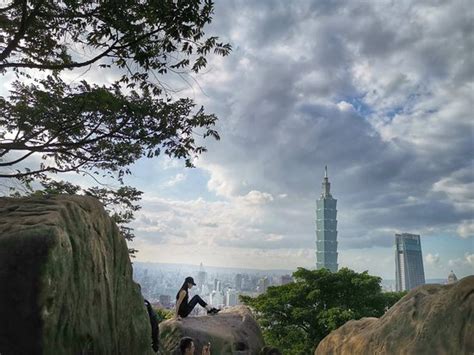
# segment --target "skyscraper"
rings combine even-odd
[[[419,235],[405,233],[400,234],[395,234],[395,250],[396,280],[396,291],[402,291],[409,290],[420,285],[425,284],[425,279],[421,246],[420,237]]]
[[[238,273],[235,276],[234,281],[235,285],[235,289],[238,291],[242,290],[242,283],[243,279],[242,274]]]
[[[227,289],[226,294],[226,302],[225,302],[227,306],[234,306],[238,304],[239,302],[238,298],[238,294],[236,290],[232,289]]]
[[[338,268],[337,259],[337,208],[336,210],[337,200],[333,198],[330,192],[330,185],[327,173],[327,165],[325,168],[325,176],[322,185],[322,192],[320,197],[316,202],[316,269],[326,268],[333,272],[336,272]]]
[[[206,283],[207,275],[206,271],[204,269],[203,264],[201,261],[199,271],[197,277],[197,287],[200,293],[201,292],[203,291],[203,285]]]

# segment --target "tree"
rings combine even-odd
[[[268,288],[267,292],[254,298],[247,296],[241,296],[241,301],[249,306],[255,311],[258,321],[262,328],[266,343],[279,348],[283,353],[300,354],[314,353],[315,346],[330,332],[339,327],[349,320],[365,317],[379,317],[400,298],[403,294],[382,293],[379,277],[371,276],[367,272],[357,273],[344,267],[335,274],[325,269],[319,270],[309,270],[300,267],[293,275],[296,281],[285,285]]]
[[[191,167],[193,159],[205,151],[205,147],[197,143],[196,136],[220,138],[214,127],[218,117],[207,113],[188,98],[173,99],[172,91],[162,79],[164,74],[171,73],[182,76],[191,72],[197,73],[206,67],[208,54],[226,55],[232,50],[229,44],[219,42],[217,37],[205,35],[204,27],[212,21],[213,3],[209,0],[169,0],[151,1],[111,0],[107,1],[45,0],[14,0],[0,10],[0,74],[14,73],[16,78],[9,96],[0,98],[0,178],[16,178],[29,187],[32,181],[38,181],[48,190],[58,192],[77,192],[81,189],[51,179],[54,174],[72,172],[88,175],[109,176],[116,178],[122,184],[131,164],[143,157],[151,158],[163,153],[173,158],[184,159],[186,166]],[[114,81],[106,84],[90,83],[84,80],[77,84],[67,83],[63,77],[63,72],[80,68],[100,71],[102,76],[119,74]],[[130,188],[120,190],[96,187],[88,193],[104,197],[134,200],[138,194]]]

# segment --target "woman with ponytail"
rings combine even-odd
[[[178,292],[176,296],[176,307],[175,318],[179,319],[187,317],[191,312],[197,304],[199,304],[206,309],[208,314],[217,314],[220,310],[209,306],[199,295],[195,295],[189,302],[189,297],[188,290],[196,285],[192,277],[186,277],[185,281]]]

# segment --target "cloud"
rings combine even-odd
[[[182,173],[178,173],[172,178],[164,183],[163,186],[168,187],[172,187],[178,184],[186,179],[186,175]]]
[[[215,30],[228,35],[236,50],[228,60],[219,61],[206,80],[206,87],[212,87],[212,100],[207,99],[208,106],[222,118],[218,126],[223,140],[209,146],[209,151],[196,165],[210,174],[208,188],[219,195],[231,199],[255,191],[264,191],[272,196],[287,195],[286,199],[276,199],[263,207],[261,231],[282,235],[284,240],[297,237],[300,244],[311,248],[314,243],[314,202],[319,194],[323,168],[327,163],[334,196],[338,199],[340,248],[360,248],[392,245],[394,232],[405,231],[433,234],[459,229],[463,236],[473,211],[471,192],[474,178],[469,162],[473,149],[471,113],[474,70],[468,48],[473,43],[472,16],[463,2],[457,4],[418,2],[409,4],[370,2],[334,2],[327,6],[320,4],[253,4],[237,1],[225,6],[217,4]],[[226,79],[226,86],[218,85],[223,75]]]
[[[249,192],[249,193],[242,197],[239,197],[240,200],[246,204],[254,205],[258,205],[265,204],[269,202],[273,201],[273,197],[271,194],[254,190],[253,190]]]
[[[470,269],[470,274],[473,274],[474,268],[473,270],[474,264],[474,254],[466,253],[465,253],[463,258],[450,259],[447,264],[451,267],[455,267],[460,268],[464,266],[468,266]]]
[[[465,256],[465,260],[467,263],[468,264],[472,267],[474,267],[474,254],[472,254],[466,253]]]
[[[474,89],[474,65],[471,51],[474,46],[473,14],[467,1],[449,2],[429,1],[395,2],[384,1],[254,2],[233,0],[216,3],[215,15],[209,31],[232,43],[234,49],[231,57],[211,57],[206,72],[196,76],[199,87],[180,86],[177,96],[188,96],[220,118],[217,128],[222,138],[219,142],[203,141],[209,151],[195,161],[197,168],[207,180],[203,185],[193,185],[191,174],[173,170],[181,166],[174,160],[164,159],[154,168],[175,175],[163,183],[162,187],[185,186],[197,191],[207,188],[206,198],[193,198],[171,193],[158,197],[153,186],[145,191],[143,206],[134,225],[138,234],[137,241],[147,247],[164,250],[162,257],[172,257],[172,246],[189,245],[205,253],[205,247],[221,251],[224,265],[233,255],[243,262],[270,263],[260,258],[278,258],[285,264],[285,257],[310,264],[314,257],[315,201],[320,195],[324,166],[328,165],[333,196],[338,199],[338,230],[339,248],[347,264],[363,268],[364,264],[392,266],[373,255],[364,260],[354,258],[372,248],[389,250],[396,232],[412,232],[426,236],[444,234],[453,236],[453,241],[472,235],[474,176],[472,169],[474,142],[472,138],[472,93]],[[467,265],[463,250],[448,263]],[[427,263],[437,264],[441,258],[436,252],[426,255]],[[110,81],[91,70],[85,77]]]
[[[462,237],[463,238],[470,238],[474,237],[474,222],[471,218],[471,220],[464,220],[460,222],[462,223],[458,226],[457,231],[458,235]]]
[[[471,191],[474,178],[469,163],[473,146],[471,134],[471,93],[473,72],[468,49],[473,40],[469,11],[461,4],[417,2],[412,4],[371,2],[278,3],[232,1],[217,4],[211,31],[232,43],[234,50],[229,58],[211,58],[207,73],[197,77],[201,90],[184,91],[220,118],[217,128],[222,138],[219,142],[205,141],[208,152],[196,160],[196,166],[208,176],[207,190],[216,197],[211,199],[160,198],[144,200],[144,208],[140,213],[149,217],[153,223],[137,222],[144,239],[151,245],[161,246],[180,244],[231,250],[238,255],[248,250],[261,250],[271,255],[282,255],[284,250],[291,254],[300,249],[308,250],[306,263],[313,264],[315,235],[315,201],[320,195],[324,166],[328,164],[332,193],[338,200],[338,238],[341,257],[345,264],[363,268],[364,260],[354,263],[344,256],[381,248],[388,250],[397,232],[419,233],[424,237],[441,234],[465,236],[469,232],[472,213]],[[432,253],[426,261],[440,266],[440,255]],[[376,270],[381,258],[371,257],[371,269]],[[382,263],[386,267],[393,267],[391,261]]]
[[[425,261],[430,265],[435,265],[439,264],[440,260],[440,257],[438,253],[434,254],[428,253],[425,257]]]

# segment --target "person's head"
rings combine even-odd
[[[189,276],[187,277],[186,277],[181,287],[176,296],[176,300],[177,298],[178,300],[181,290],[185,290],[186,291],[191,288],[192,288],[192,286],[196,285],[193,278]]]
[[[180,344],[179,347],[182,355],[194,355],[195,349],[195,347],[193,339],[189,337],[184,337],[180,340]]]
[[[186,277],[184,284],[186,284],[189,289],[196,285],[193,278],[189,276],[190,277]]]

